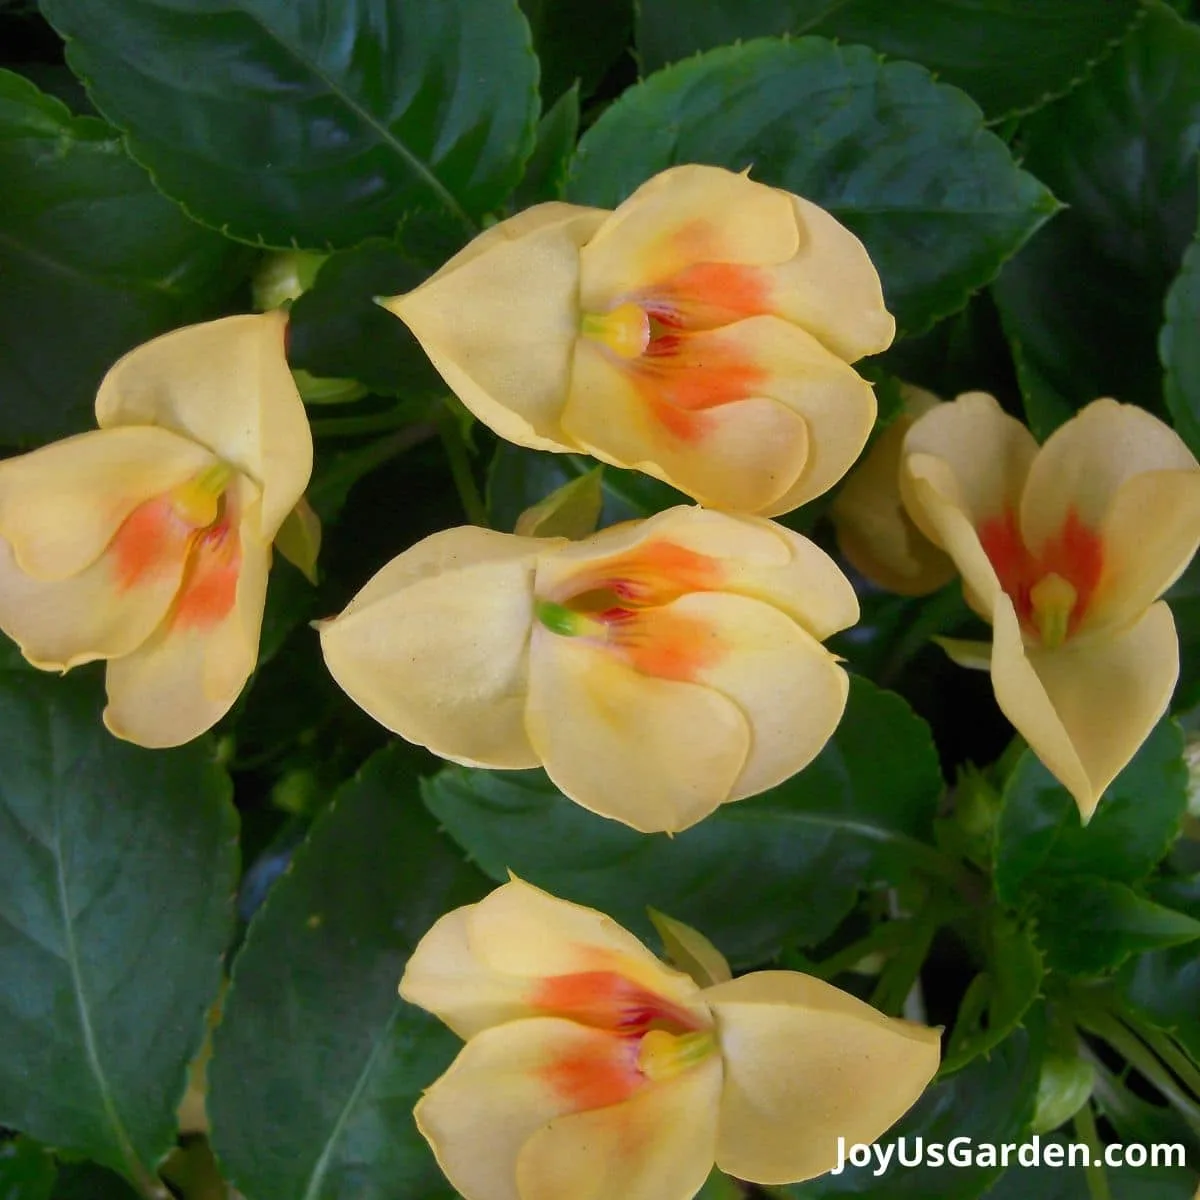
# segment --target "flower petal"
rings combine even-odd
[[[1055,650],[1022,647],[1012,604],[998,604],[991,672],[999,705],[1044,764],[1072,794],[1085,821],[1091,816],[1106,788],[1131,759],[1167,708],[1179,673],[1178,640],[1169,606],[1159,601],[1136,623],[1114,634],[1072,638]]]
[[[416,290],[389,300],[384,306],[408,325],[439,372],[471,412],[503,438],[533,448],[558,451],[574,449],[559,431],[559,419],[568,394],[574,344],[579,332],[579,247],[607,216],[603,211],[560,205],[551,218],[534,222],[519,216],[512,230],[507,221],[484,234],[485,245],[464,250],[454,271],[449,265]]]
[[[920,503],[914,504],[907,484],[914,472],[914,458],[923,462],[928,456],[941,461],[941,469],[926,464],[918,473],[936,486],[946,501],[963,510],[974,526],[1019,508],[1027,476],[1039,449],[1031,433],[1018,421],[1004,413],[992,395],[973,391],[930,410],[916,421],[905,437],[903,452],[905,468],[901,475],[901,490],[913,520],[927,537],[937,544],[941,533]]]
[[[1137,619],[1182,573],[1200,545],[1200,471],[1156,470],[1129,477],[1117,489],[1099,531],[1104,563],[1101,578],[1080,627],[1080,634],[1104,626],[1120,626]]]
[[[769,270],[771,311],[800,325],[846,363],[887,349],[895,336],[895,320],[885,307],[880,278],[862,242],[826,210],[794,194],[790,196],[801,241],[796,255],[784,264]]]
[[[21,571],[39,580],[64,580],[98,560],[126,518],[140,504],[175,487],[212,464],[213,455],[194,442],[163,429],[143,427],[95,431],[72,437],[0,463],[0,538],[6,539]]]
[[[1088,528],[1097,528],[1104,521],[1122,484],[1130,478],[1148,471],[1198,471],[1196,460],[1175,432],[1167,425],[1139,407],[1101,398],[1091,403],[1053,433],[1042,448],[1030,470],[1020,508],[1020,527],[1027,545],[1035,554],[1046,540],[1059,534],[1071,510]]]
[[[533,767],[539,762],[523,729],[530,627],[533,616],[533,583],[536,554],[547,547],[541,541],[464,527],[436,534],[406,551],[378,572],[340,615],[318,626],[326,665],[342,689],[371,716],[392,731],[455,762],[501,768]]]
[[[720,1056],[714,1054],[677,1077],[648,1086],[621,1104],[558,1117],[532,1135],[518,1154],[517,1177],[521,1200],[692,1200],[710,1173],[715,1155],[722,1072]]]
[[[417,1123],[452,1185],[468,1200],[527,1200],[518,1189],[517,1164],[521,1149],[537,1131],[563,1115],[580,1110],[597,1101],[616,1103],[632,1094],[642,1083],[636,1064],[636,1042],[558,1018],[530,1018],[485,1029],[467,1042],[450,1068],[426,1092],[413,1111]]]
[[[746,175],[707,165],[685,164],[659,173],[636,190],[608,217],[581,251],[581,300],[584,311],[603,312],[625,299],[699,263],[735,263],[749,266],[784,263],[792,258],[801,244],[789,194],[750,180]]]
[[[256,666],[271,556],[270,544],[259,541],[258,489],[248,479],[238,477],[233,494],[225,495],[236,526],[223,546],[202,540],[193,551],[184,583],[171,612],[150,639],[131,654],[108,662],[106,680],[108,702],[103,721],[114,735],[146,747],[161,748],[184,744],[209,729],[231,708]]]
[[[801,475],[809,454],[808,429],[801,417],[773,399],[747,392],[740,380],[729,384],[728,372],[689,368],[688,378],[705,397],[729,394],[727,400],[690,411],[660,398],[654,378],[644,380],[588,338],[581,338],[576,349],[569,397],[562,416],[562,431],[577,447],[612,465],[633,468],[661,479],[709,506],[744,511],[759,511],[773,506]],[[702,333],[688,339],[693,344],[718,335]],[[692,345],[698,363],[703,348]]]
[[[799,772],[821,751],[841,720],[848,694],[848,677],[830,652],[784,613],[760,601],[730,594],[703,593],[684,596],[670,606],[673,611],[694,616],[715,631],[728,649],[716,662],[697,671],[696,681],[707,685],[736,704],[751,727],[750,750],[728,799],[738,799],[760,793]]]
[[[830,984],[795,972],[763,971],[706,989],[702,995],[715,1012],[725,1066],[717,1155],[718,1167],[736,1177],[765,1185],[799,1181],[823,1174],[838,1163],[838,1138],[865,1143],[873,1142],[915,1102],[939,1067],[939,1031],[890,1018]]]
[[[641,674],[617,659],[610,650],[535,627],[530,658],[529,697],[525,720],[529,737],[552,780],[578,804],[644,832],[676,832],[695,824],[727,799],[748,757],[751,737],[746,719],[733,703],[708,687]]]
[[[132,350],[117,362],[102,380],[96,401],[96,417],[101,428],[136,425],[159,425],[195,440],[254,480],[262,491],[259,537],[269,542],[306,489],[312,469],[312,442],[306,414],[285,357],[286,312],[278,311],[236,316],[174,330]]]

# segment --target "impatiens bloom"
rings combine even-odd
[[[556,785],[585,807],[645,831],[682,831],[723,803],[761,792],[800,770],[820,751],[839,721],[848,694],[847,676],[820,640],[857,620],[854,591],[829,558],[806,539],[764,519],[679,507],[643,520],[611,527],[580,541],[523,537],[468,527],[441,532],[418,543],[383,568],[338,617],[319,626],[326,664],[349,696],[386,727],[454,762],[498,768],[544,767]]]
[[[477,417],[507,440],[543,450],[586,452],[605,462],[643,470],[712,507],[770,515],[785,513],[826,490],[845,473],[864,445],[876,414],[873,391],[848,364],[888,347],[895,331],[875,271],[861,243],[825,211],[806,200],[721,168],[687,164],[656,175],[614,211],[557,203],[539,205],[487,230],[418,289],[385,302],[413,331],[448,384]]]
[[[1176,433],[1142,409],[1098,399],[1057,430],[1040,449],[1029,432],[984,393],[969,393],[922,416],[905,437],[903,486],[909,511],[920,528],[950,554],[962,575],[967,601],[994,626],[990,651],[955,642],[947,646],[962,662],[989,665],[999,705],[1039,757],[1073,795],[1086,821],[1113,777],[1127,764],[1167,707],[1178,673],[1178,641],[1170,609],[1157,599],[1184,569],[1200,543],[1200,467]]]
[[[939,1066],[938,1031],[890,1018],[825,982],[791,971],[765,971],[705,986],[660,962],[637,939],[599,912],[562,901],[515,879],[474,905],[454,910],[439,920],[416,948],[399,987],[404,998],[434,1013],[467,1042],[450,1069],[428,1089],[415,1109],[416,1121],[453,1186],[468,1200],[689,1200],[701,1187],[714,1164],[739,1179],[773,1185],[812,1178],[838,1165],[837,1142],[873,1142],[915,1102]]]
[[[877,438],[845,481],[830,509],[840,552],[855,569],[880,588],[903,595],[923,595],[941,588],[957,574],[953,562],[919,531],[905,509],[900,490],[901,453],[906,433],[916,420],[940,402],[934,394],[907,384],[900,384],[905,408]]]
[[[36,667],[64,671],[91,660],[108,659],[106,725],[117,736],[154,748],[181,744],[209,728],[230,708],[256,664],[272,540],[303,494],[311,471],[312,447],[307,420],[284,356],[285,315],[271,312],[186,327],[155,339],[123,357],[102,380],[95,407],[99,428],[0,463],[0,625]]]

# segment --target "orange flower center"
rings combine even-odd
[[[716,590],[725,576],[718,560],[666,541],[653,541],[580,572],[560,598],[538,600],[534,609],[540,624],[559,636],[586,638],[617,653],[637,672],[660,678],[689,682],[722,657],[725,647],[715,630],[701,618],[669,609],[672,602],[689,593]]]
[[[150,580],[165,570],[177,570],[182,560],[182,581],[168,620],[177,628],[209,628],[225,618],[233,607],[241,561],[240,539],[229,509],[228,488],[233,472],[229,466],[218,462],[174,488],[137,506],[120,525],[108,549],[120,590],[128,590]]]
[[[689,1011],[612,970],[595,970],[540,979],[530,1002],[543,1012],[611,1033],[612,1037],[590,1042],[547,1063],[541,1073],[547,1083],[577,1110],[595,1109],[622,1102],[646,1084],[669,1079],[699,1063],[716,1050],[716,1038],[708,1024]]]
[[[711,337],[697,340],[696,335],[744,318],[770,312],[768,283],[760,269],[725,263],[697,263],[601,314],[585,313],[581,326],[584,336],[603,346],[623,367],[651,413],[670,432],[683,441],[696,441],[709,427],[704,414],[711,409],[753,396],[767,375],[760,365],[751,361],[733,345]]]
[[[1077,631],[1086,614],[1102,573],[1104,553],[1101,536],[1084,524],[1072,507],[1058,533],[1046,541],[1038,553],[1031,552],[1023,540],[1013,510],[983,523],[978,529],[979,538],[1003,588],[1012,600],[1022,629],[1052,650]]]

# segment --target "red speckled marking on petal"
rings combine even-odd
[[[668,541],[655,539],[586,569],[571,580],[571,606],[581,611],[598,611],[616,607],[633,608],[665,604],[687,593],[717,590],[723,585],[727,573],[719,560]]]
[[[701,672],[717,663],[726,654],[728,647],[712,625],[698,618],[661,609],[623,610],[617,609],[601,615],[608,627],[610,645],[618,649],[629,664],[638,672],[648,676],[682,682],[695,682]]]
[[[615,1034],[604,1038],[597,1037],[545,1064],[539,1072],[544,1081],[578,1112],[614,1105],[628,1099],[646,1082],[637,1065],[638,1041]]]
[[[241,551],[238,532],[224,519],[197,537],[189,563],[188,572],[180,591],[171,619],[175,629],[209,629],[226,618],[234,606],[241,563]]]
[[[186,554],[193,531],[192,527],[180,519],[166,496],[158,496],[139,505],[125,518],[110,543],[108,550],[120,590],[128,590],[158,571],[174,566]]]
[[[595,1028],[626,1034],[641,1034],[652,1028],[686,1031],[702,1029],[703,1025],[693,1014],[613,970],[594,970],[564,975],[546,977],[538,981],[529,1003],[550,1015],[561,1016]]]
[[[692,265],[656,285],[641,296],[642,306],[665,326],[693,330],[711,329],[748,317],[772,312],[770,280],[763,269],[730,263],[701,262]]]

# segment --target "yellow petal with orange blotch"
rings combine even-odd
[[[725,331],[692,336],[689,368],[667,375],[615,360],[606,349],[585,337],[576,346],[569,399],[562,415],[562,431],[579,448],[612,465],[636,469],[663,480],[710,507],[755,512],[771,507],[799,479],[809,455],[809,434],[803,418],[751,385],[736,369],[705,369],[703,347],[695,343],[725,337]]]
[[[312,471],[312,441],[306,414],[284,353],[287,313],[278,311],[236,316],[176,329],[132,350],[117,362],[104,377],[96,398],[96,417],[101,428],[136,425],[162,426],[195,440],[257,482],[262,494],[258,536],[269,543],[305,491]]]
[[[141,427],[94,431],[72,437],[0,463],[0,537],[8,541],[20,570],[39,580],[63,580],[81,571],[101,557],[124,521],[137,506],[185,482],[214,463],[213,455],[197,444],[165,429]]]
[[[1071,510],[1087,528],[1096,529],[1104,521],[1122,485],[1133,476],[1152,471],[1199,471],[1196,460],[1176,433],[1167,425],[1140,407],[1102,398],[1091,403],[1055,431],[1041,449],[1028,475],[1020,508],[1020,529],[1029,549],[1037,554],[1044,542],[1059,534]]]
[[[644,832],[678,832],[700,821],[728,798],[750,752],[751,736],[747,720],[735,704],[707,686],[639,673],[604,647],[535,627],[531,646],[526,724],[530,740],[551,778],[562,791],[584,807]]]
[[[1090,818],[1107,786],[1129,762],[1167,708],[1179,671],[1178,640],[1171,612],[1164,602],[1155,603],[1138,622],[1120,631],[1070,639],[1055,650],[1023,646],[1011,604],[1004,598],[997,604],[991,673],[999,706],[1048,769],[1073,796],[1085,823]]]
[[[636,1064],[637,1042],[558,1018],[533,1018],[513,1021],[484,1030],[467,1042],[451,1066],[425,1093],[414,1109],[416,1122],[453,1187],[468,1200],[527,1200],[518,1186],[517,1165],[523,1146],[542,1128],[572,1112],[626,1100],[643,1083]]]
[[[366,712],[394,732],[447,758],[470,765],[515,768],[536,766],[538,761],[524,730],[528,641],[533,612],[534,559],[546,542],[464,527],[432,535],[396,558],[373,577],[340,615],[318,625],[326,664],[338,684]]]
[[[495,969],[474,954],[470,945],[468,919],[477,906],[466,906],[451,911],[440,918],[421,939],[407,963],[399,987],[400,996],[434,1014],[464,1040],[491,1026],[535,1014],[527,1000],[528,981],[512,973]]]
[[[991,395],[973,391],[932,409],[914,423],[905,437],[900,485],[907,509],[920,530],[937,545],[943,533],[936,522],[909,490],[913,460],[937,459],[944,465],[938,470],[927,467],[920,473],[934,483],[945,501],[963,510],[973,526],[1019,509],[1027,475],[1038,452],[1037,442],[1022,424],[1005,413]]]
[[[727,263],[751,266],[783,263],[792,258],[801,243],[789,195],[723,168],[687,163],[662,172],[640,186],[605,221],[582,249],[581,300],[585,312],[604,312],[617,303],[698,263]]]
[[[706,989],[702,994],[715,1013],[725,1065],[716,1164],[734,1177],[762,1184],[794,1182],[815,1177],[838,1165],[838,1138],[850,1143],[875,1141],[913,1105],[938,1069],[940,1040],[937,1030],[890,1018],[828,983],[795,972],[763,971]]]
[[[133,587],[125,586],[111,556],[105,556],[70,578],[46,582],[31,578],[20,569],[7,542],[0,539],[0,628],[17,643],[25,657],[35,666],[48,670],[66,670],[85,662],[129,654],[151,637],[168,612],[183,577],[186,539],[156,561],[154,569],[143,575]]]
[[[533,448],[558,451],[571,449],[558,428],[569,387],[574,344],[579,332],[579,245],[596,229],[605,213],[563,205],[557,216],[511,238],[490,229],[486,246],[466,256],[454,270],[447,268],[413,291],[387,300],[383,305],[409,327],[445,381],[475,416],[504,439]]]
[[[886,309],[879,276],[861,241],[826,210],[794,194],[791,201],[800,238],[797,253],[789,261],[766,272],[770,285],[769,295],[771,311],[803,327],[840,358],[850,363],[887,349],[895,336],[895,320]]]
[[[755,795],[772,787],[802,770],[823,748],[841,720],[848,694],[848,677],[830,652],[783,612],[761,601],[731,594],[705,593],[682,596],[670,609],[711,629],[726,649],[711,665],[701,665],[694,678],[735,703],[750,725],[750,750],[730,793],[729,800]]]
[[[1106,627],[1119,628],[1135,620],[1184,572],[1200,544],[1200,470],[1154,470],[1130,477],[1118,487],[1099,529],[1102,560],[1101,579],[1080,623],[1079,635]]]
[[[463,932],[473,957],[494,971],[525,978],[543,980],[594,972],[614,972],[686,1011],[683,1024],[705,1024],[708,1011],[697,1002],[698,988],[688,976],[665,965],[636,938],[602,912],[555,897],[514,877],[467,911]]]
[[[561,1116],[541,1128],[525,1144],[518,1155],[517,1174],[520,1200],[690,1200],[699,1191],[711,1170],[715,1154],[722,1075],[721,1056],[713,1054],[678,1076],[647,1086],[622,1104]]]
[[[212,727],[232,707],[256,666],[271,557],[270,545],[258,539],[259,520],[257,488],[242,477],[225,501],[237,524],[222,536],[201,537],[191,554],[185,579],[170,613],[151,638],[131,654],[108,662],[106,677],[108,704],[102,717],[113,735],[150,748],[172,747],[191,740]]]

